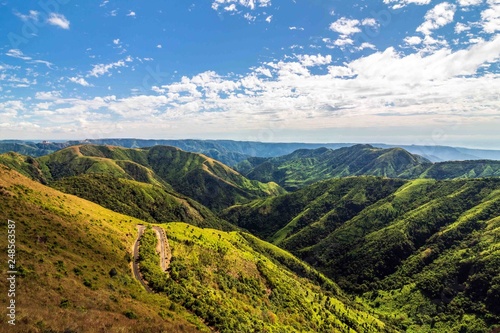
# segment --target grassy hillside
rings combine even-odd
[[[466,179],[490,177],[500,177],[500,161],[482,160],[475,160],[473,161],[455,161],[436,163],[430,165],[426,164],[421,165],[400,174],[401,177],[406,178],[427,178],[440,180],[453,179]]]
[[[450,179],[464,179],[486,177],[500,177],[500,161],[493,161],[485,160],[432,163],[417,155],[413,155],[400,148],[390,148],[386,149],[376,148],[369,145],[357,145],[335,150],[324,148],[312,150],[298,150],[288,155],[272,158],[250,158],[237,164],[236,169],[249,178],[261,181],[274,181],[289,190],[294,190],[321,180],[350,176],[368,175],[407,179],[428,178],[441,180]]]
[[[113,212],[95,204],[44,186],[0,165],[0,228],[3,230],[0,245],[4,260],[2,267],[6,273],[7,253],[7,219],[15,220],[17,278],[16,283],[16,327],[8,327],[5,321],[1,325],[0,332],[139,332],[195,332],[201,330],[210,331],[199,319],[180,308],[176,311],[169,310],[173,303],[165,297],[148,293],[133,279],[130,268],[131,248],[136,236],[135,225],[143,221]],[[9,300],[5,291],[0,296],[0,303],[4,306]],[[0,290],[7,291],[7,281],[4,277],[0,282]]]
[[[210,208],[217,210],[239,203],[260,197],[270,196],[285,193],[276,183],[262,183],[254,180],[250,180],[223,164],[217,161],[200,154],[188,153],[176,148],[163,146],[155,146],[145,150],[147,153],[148,163],[158,176],[170,183],[176,190],[196,200]]]
[[[174,190],[195,200],[212,209],[221,209],[236,203],[244,202],[256,198],[285,193],[276,183],[263,184],[257,181],[251,181],[223,164],[200,154],[185,152],[177,148],[164,146],[158,146],[142,149],[130,149],[108,146],[83,145],[69,147],[50,155],[44,156],[36,160],[47,181],[58,180],[67,177],[100,173],[165,187]]]
[[[182,221],[202,226],[210,226],[225,229],[232,229],[232,227],[217,217],[207,208],[193,200],[175,192],[170,185],[156,176],[153,171],[135,162],[128,160],[112,160],[101,156],[95,157],[87,157],[83,155],[82,151],[87,154],[93,146],[87,146],[81,150],[76,147],[70,147],[55,154],[36,159],[14,153],[0,155],[0,162],[43,184],[47,184],[64,192],[75,195],[94,202],[117,212],[133,216],[149,222],[157,222]],[[119,156],[123,158],[131,158],[128,156]]]
[[[203,155],[184,152],[176,148],[159,146],[148,149],[129,149],[107,146],[82,145],[69,147],[52,154],[38,158],[34,158],[12,153],[0,155],[0,163],[7,165],[32,178],[61,190],[98,203],[113,210],[153,222],[183,221],[197,225],[228,229],[229,225],[215,216],[204,204],[213,209],[220,209],[230,205],[285,192],[275,183],[265,184],[247,179],[228,167]]]
[[[500,179],[457,180],[451,181],[419,180],[409,181],[364,177],[324,181],[286,195],[232,207],[225,211],[224,218],[255,232],[261,230],[260,235],[304,259],[348,290],[360,294],[368,291],[373,303],[384,309],[385,313],[404,317],[404,327],[413,327],[415,332],[427,332],[431,324],[445,332],[458,331],[465,318],[485,332],[500,320],[498,304],[500,283],[498,272],[500,268],[500,232],[498,221],[500,214]],[[419,313],[421,305],[430,312],[423,318]],[[383,306],[383,302],[389,299],[389,303]],[[401,310],[405,306],[413,308]]]
[[[363,311],[362,307],[348,301],[335,284],[286,252],[249,235],[238,232],[227,233],[212,229],[201,229],[184,223],[170,223],[162,227],[166,229],[173,255],[168,274],[163,273],[158,266],[158,256],[156,252],[156,238],[152,230],[147,231],[141,241],[140,262],[141,270],[153,289],[166,295],[202,318],[208,324],[221,332],[388,332],[395,331],[376,318]],[[315,284],[305,277],[314,277]],[[298,276],[294,270],[303,276]]]

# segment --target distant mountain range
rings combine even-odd
[[[35,157],[42,156],[71,145],[92,144],[114,145],[129,148],[140,148],[161,145],[174,146],[186,151],[200,153],[217,160],[227,165],[232,166],[250,157],[276,157],[289,154],[299,149],[312,149],[323,148],[335,149],[357,145],[353,143],[271,143],[244,141],[220,140],[155,140],[118,138],[116,139],[98,139],[78,141],[56,142],[34,142],[14,140],[8,140],[0,141],[0,153],[11,151]],[[379,148],[402,148],[413,154],[417,154],[433,162],[489,159],[490,160],[500,160],[500,150],[487,150],[442,146],[410,145],[400,145],[370,144]]]

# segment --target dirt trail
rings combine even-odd
[[[158,239],[157,250],[160,254],[160,265],[163,271],[167,271],[168,268],[170,263],[171,257],[171,252],[167,237],[164,229],[154,225],[153,230],[154,230],[156,234]]]
[[[164,272],[168,269],[172,255],[166,234],[164,229],[154,225],[153,230],[154,230],[158,240],[157,251],[160,255],[160,266]],[[132,268],[134,276],[145,288],[149,293],[154,291],[148,286],[147,282],[140,273],[138,261],[139,257],[139,252],[140,240],[146,228],[144,225],[137,225],[138,235],[136,240],[133,246],[133,257]]]

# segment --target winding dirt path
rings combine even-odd
[[[155,232],[157,236],[158,241],[157,248],[157,252],[159,252],[160,256],[160,265],[163,271],[167,271],[168,268],[170,263],[171,257],[171,252],[167,237],[164,229],[154,225],[153,229]]]
[[[164,229],[154,225],[153,230],[154,230],[158,240],[157,251],[160,255],[160,265],[164,273],[168,269],[172,255],[166,234]],[[138,235],[135,242],[133,246],[133,258],[132,268],[134,276],[148,292],[154,292],[148,285],[147,281],[145,280],[140,272],[138,261],[139,259],[139,252],[140,240],[147,226],[141,225],[137,225]]]

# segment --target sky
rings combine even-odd
[[[113,138],[178,139],[226,139],[275,142],[350,142],[443,145],[500,149],[500,0],[377,0],[355,1],[325,0],[236,0],[173,1],[103,0],[98,1],[54,0],[0,0],[0,139],[49,140]]]

